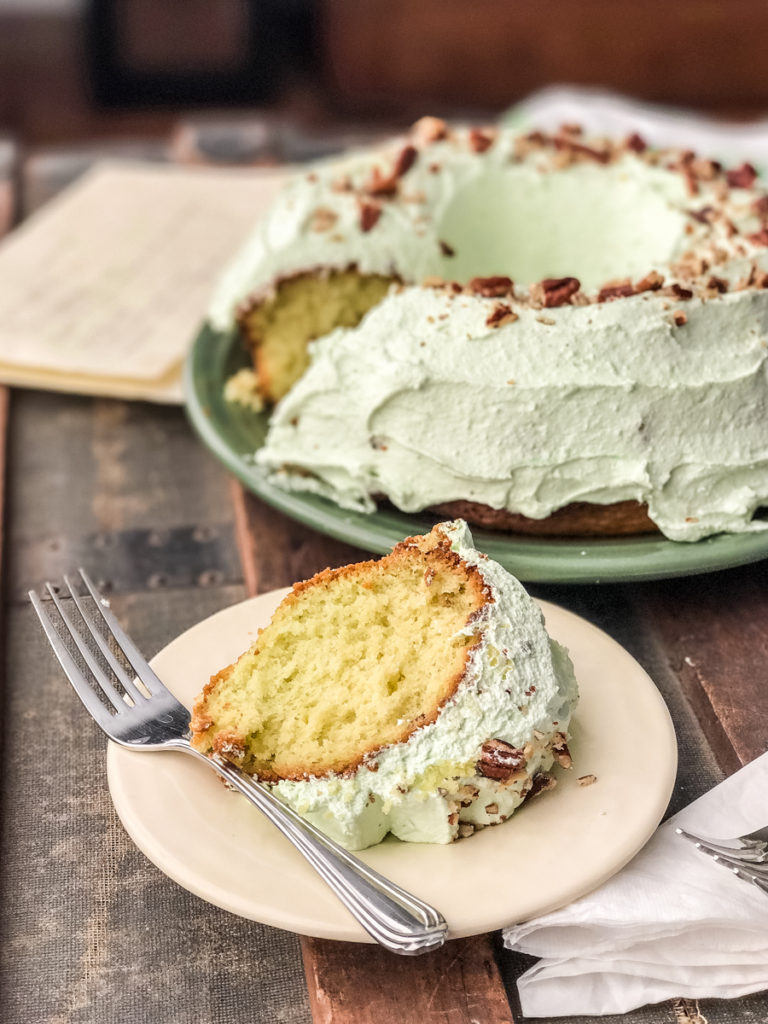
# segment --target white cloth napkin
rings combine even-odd
[[[587,134],[606,134],[619,137],[637,131],[652,145],[694,149],[703,156],[720,159],[732,166],[747,159],[764,172],[768,167],[768,119],[743,123],[720,121],[676,109],[640,103],[604,90],[556,86],[538,92],[514,107],[505,120],[514,125],[530,125],[546,130],[555,130],[565,123],[577,123],[583,126]]]
[[[664,823],[647,845],[619,874],[593,893],[563,909],[504,931],[505,946],[543,959],[517,981],[523,1013],[531,1017],[619,1013],[670,998],[729,998],[768,989],[768,897],[754,886],[738,879],[675,833],[676,825],[715,838],[728,838],[768,825],[768,755],[764,754]]]

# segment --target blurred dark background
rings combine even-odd
[[[346,123],[397,125],[424,113],[493,115],[539,87],[562,82],[606,86],[636,97],[747,118],[768,111],[768,5],[760,0],[449,0],[0,0],[0,130],[35,146],[125,134],[155,136],[164,135],[182,112],[258,111],[312,127]]]

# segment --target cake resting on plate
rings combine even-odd
[[[453,127],[425,117],[407,137],[381,149],[355,153],[296,176],[219,281],[209,316],[216,330],[239,329],[253,356],[255,385],[265,402],[280,400],[258,460],[272,482],[285,489],[325,495],[344,508],[371,512],[384,497],[406,513],[430,508],[488,526],[543,534],[612,535],[660,530],[673,540],[692,541],[720,532],[743,532],[768,528],[755,512],[768,504],[768,199],[749,164],[730,170],[687,151],[650,149],[637,135],[621,142],[586,139],[572,126],[554,134]]]
[[[464,522],[439,523],[428,535],[406,539],[382,559],[325,571],[291,589],[251,648],[210,680],[195,705],[191,725],[195,749],[224,756],[268,784],[301,814],[351,850],[377,844],[388,832],[407,841],[446,843],[486,825],[501,823],[527,798],[553,785],[552,762],[569,768],[568,727],[578,690],[567,652],[547,635],[540,609],[506,570],[477,552]]]

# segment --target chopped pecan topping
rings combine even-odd
[[[764,195],[754,201],[752,205],[752,210],[762,218],[768,216],[768,195]]]
[[[464,784],[459,790],[456,795],[456,798],[459,802],[461,807],[465,808],[471,805],[471,804],[479,794],[479,789],[471,784]]]
[[[574,277],[565,277],[557,279],[548,278],[541,281],[539,285],[543,293],[543,305],[548,308],[569,304],[573,295],[580,290],[580,281]]]
[[[598,295],[598,302],[603,302],[612,300],[618,298],[630,296],[635,294],[635,288],[629,278],[621,281],[607,283],[601,288]]]
[[[439,240],[439,246],[443,255],[447,257],[451,257],[455,256],[455,249],[448,243],[442,240]]]
[[[428,116],[420,118],[412,127],[411,134],[418,143],[427,144],[441,140],[446,138],[448,133],[446,122],[439,118]]]
[[[540,771],[534,777],[531,786],[528,792],[528,797],[534,797],[545,791],[553,789],[557,785],[557,781],[550,772]]]
[[[610,153],[606,150],[599,150],[576,141],[568,136],[557,135],[552,141],[556,150],[562,150],[566,149],[577,155],[580,155],[604,164],[610,162]]]
[[[551,748],[556,760],[560,766],[566,769],[572,767],[572,758],[567,743],[566,737],[564,733],[558,732],[553,740]]]
[[[643,153],[647,148],[647,144],[643,137],[639,133],[635,132],[628,136],[625,142],[626,148],[637,153]]]
[[[469,142],[470,146],[474,152],[479,153],[484,152],[492,146],[495,139],[495,132],[488,129],[484,130],[477,128],[471,128],[469,134]]]
[[[713,215],[715,211],[713,207],[708,205],[696,210],[689,209],[687,212],[692,218],[701,223],[706,224],[710,223]]]
[[[470,280],[468,286],[471,291],[478,293],[485,297],[496,297],[508,294],[513,290],[513,282],[509,277],[503,276],[492,276],[490,277],[476,277]]]
[[[708,280],[706,286],[708,289],[716,291],[720,293],[724,293],[728,291],[728,283],[725,279],[712,275]]]
[[[459,811],[455,811],[448,816],[448,823],[452,826],[457,825],[459,820]]]
[[[682,326],[686,324],[688,319],[686,314],[682,310],[677,310],[672,313],[672,320],[676,326]]]
[[[393,170],[393,174],[395,178],[400,178],[409,171],[416,161],[418,156],[418,151],[415,146],[409,144],[403,147],[396,158]]]
[[[669,285],[669,292],[678,298],[683,300],[687,300],[693,298],[693,293],[690,289],[684,288],[676,282]]]
[[[699,194],[699,184],[696,176],[691,166],[684,166],[682,170],[686,185],[686,190],[690,196],[695,196]]]
[[[360,225],[361,229],[364,233],[370,231],[377,223],[381,215],[382,209],[380,204],[375,202],[364,200],[360,200],[359,205]]]
[[[636,292],[654,291],[660,289],[664,282],[664,277],[656,271],[652,271],[639,281],[635,286]]]
[[[583,787],[593,785],[597,780],[596,775],[592,774],[587,774],[578,778],[577,781],[579,785]]]
[[[768,228],[763,228],[758,232],[754,233],[747,236],[749,241],[758,246],[768,246]]]
[[[753,264],[751,268],[749,276],[747,280],[747,287],[751,287],[764,288],[768,287],[768,273],[760,270]]]
[[[497,803],[491,803],[486,805],[484,809],[487,814],[491,815],[495,815],[499,813],[499,807]]]
[[[693,172],[699,180],[712,181],[721,172],[722,168],[721,164],[717,161],[703,158],[698,158],[692,162],[691,168]]]
[[[745,162],[738,168],[730,170],[726,172],[726,179],[729,186],[733,188],[750,188],[753,184],[757,177],[757,173],[754,167],[750,164]]]
[[[510,744],[499,739],[492,739],[485,742],[482,747],[480,759],[476,763],[476,771],[478,775],[504,782],[509,780],[516,773],[525,767],[526,759],[522,749],[515,748]]]
[[[310,230],[317,232],[322,232],[330,230],[336,223],[338,219],[338,215],[332,210],[326,207],[318,207],[311,216],[309,224]]]
[[[475,830],[475,826],[471,823],[464,822],[459,824],[458,834],[459,838],[466,838],[472,835]]]
[[[509,305],[502,303],[496,303],[486,320],[486,325],[490,327],[498,328],[508,323],[514,322],[519,318]]]
[[[397,190],[397,178],[392,174],[386,174],[379,168],[374,166],[371,171],[370,177],[362,189],[371,196],[391,196],[395,194]]]

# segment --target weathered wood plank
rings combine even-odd
[[[763,753],[768,747],[768,563],[762,562],[752,566],[680,580],[669,580],[636,588],[637,599],[647,619],[657,633],[672,668],[679,680],[724,771],[729,773]]]
[[[0,386],[0,581],[4,580],[4,544],[5,533],[4,528],[6,500],[7,445],[8,416],[10,397],[9,389]],[[0,617],[2,610],[2,588],[0,588]]]
[[[350,944],[313,939],[302,940],[314,1024],[402,1024],[419,1021],[423,1024],[513,1024],[512,1015],[495,961],[492,945],[488,935],[451,941],[440,950],[418,959],[397,957],[377,946]]]
[[[451,942],[439,951],[420,958],[398,957],[374,945],[341,943],[309,938],[301,939],[310,1000],[315,1024],[403,1024],[407,1021],[422,1021],[426,1024],[512,1024],[512,1015],[488,935]],[[232,491],[238,544],[243,562],[243,574],[249,593],[254,594],[289,585],[324,568],[371,557],[368,553],[324,536],[284,516],[245,492],[240,485],[233,482]]]
[[[150,655],[193,623],[245,597],[236,551],[227,474],[198,444],[179,410],[27,391],[14,393],[11,407],[7,546],[10,605],[0,644],[0,657],[6,666],[4,755],[7,765],[0,781],[3,827],[0,836],[0,1018],[4,1024],[92,1024],[126,1024],[169,1019],[185,1024],[199,1021],[307,1024],[311,1019],[297,937],[217,910],[168,880],[131,844],[110,803],[105,772],[105,738],[88,720],[48,648],[23,590],[59,573],[73,554],[84,559],[95,578],[110,582],[113,607],[141,648]]]

